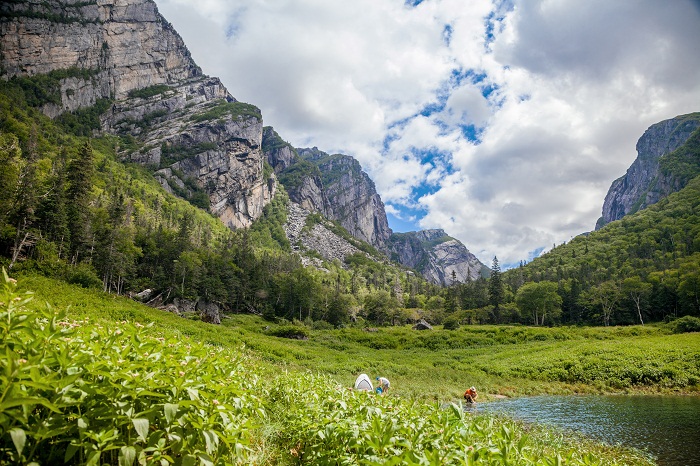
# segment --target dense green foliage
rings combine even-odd
[[[312,342],[280,339],[234,327],[218,329],[110,296],[63,286],[60,294],[55,293],[55,283],[37,277],[31,280],[42,292],[39,297],[82,304],[67,313],[40,306],[30,295],[16,293],[13,281],[6,278],[0,298],[1,365],[0,378],[6,388],[0,401],[0,462],[24,463],[113,464],[125,465],[140,464],[404,464],[651,464],[647,458],[622,449],[606,447],[539,427],[526,427],[506,419],[476,416],[463,411],[458,404],[428,404],[397,393],[382,397],[348,390],[324,373],[285,372],[261,359],[276,353],[275,345],[297,355],[294,347]],[[260,343],[253,353],[240,346],[241,341]],[[445,367],[435,366],[432,373],[445,371]],[[312,338],[327,331],[312,331]]]
[[[120,163],[116,151],[145,149],[136,137],[127,135],[94,137],[88,144],[82,136],[92,134],[99,124],[98,117],[109,101],[50,120],[37,111],[37,106],[56,101],[59,82],[66,77],[92,78],[94,71],[70,69],[30,78],[14,79],[1,83],[0,106],[0,176],[4,188],[0,195],[0,262],[12,269],[34,270],[75,283],[123,294],[150,288],[167,301],[179,298],[216,302],[224,312],[251,312],[275,319],[328,322],[339,327],[352,321],[377,325],[397,325],[423,318],[434,324],[460,325],[514,323],[544,325],[579,324],[640,324],[700,315],[700,222],[698,215],[700,179],[692,178],[685,188],[649,208],[558,247],[538,259],[502,273],[496,257],[489,277],[443,287],[428,284],[415,274],[393,265],[371,246],[355,239],[341,225],[310,214],[308,228],[319,222],[369,255],[350,255],[344,264],[325,262],[323,270],[303,267],[284,234],[287,199],[284,188],[249,231],[231,232],[209,214],[209,192],[194,180],[180,175],[184,185],[170,184],[180,199],[166,194],[145,169]],[[282,184],[293,190],[307,176],[321,176],[324,184],[333,183],[350,168],[351,176],[361,176],[360,166],[342,155],[329,155],[315,150],[279,174]],[[693,176],[697,160],[698,132],[684,145],[661,161],[679,179]],[[245,103],[214,102],[194,119],[202,121],[242,115],[260,117],[258,109]],[[161,150],[164,166],[216,147],[204,144],[192,147],[163,144]],[[135,91],[134,96],[149,97],[168,90],[161,85]],[[133,125],[144,127],[164,116],[154,111]],[[268,147],[286,144],[278,136],[267,139]]]
[[[191,120],[195,122],[199,122],[222,119],[225,116],[229,116],[234,119],[245,116],[248,117],[253,117],[262,120],[262,116],[258,108],[251,104],[240,102],[227,102],[222,100],[216,102],[213,106],[205,111],[192,116]]]
[[[67,69],[55,70],[48,73],[30,77],[14,77],[6,81],[0,79],[0,91],[4,94],[12,97],[14,100],[32,107],[41,107],[42,105],[49,104],[61,105],[61,98],[60,89],[61,81],[68,78],[76,78],[84,80],[89,80],[94,78],[97,73],[97,70],[72,67]]]
[[[163,84],[156,84],[145,88],[137,89],[132,90],[128,93],[129,97],[136,98],[148,98],[153,96],[162,94],[166,92],[171,89],[170,86]]]

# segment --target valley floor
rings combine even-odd
[[[357,328],[309,331],[309,340],[290,340],[269,335],[276,325],[251,315],[230,315],[220,327],[186,319],[115,296],[93,292],[34,275],[19,278],[19,290],[34,290],[33,299],[23,304],[30,314],[44,311],[42,332],[11,325],[2,331],[39,332],[32,340],[61,348],[50,364],[67,365],[66,374],[55,368],[50,374],[70,392],[78,386],[86,387],[67,398],[44,385],[22,387],[44,394],[30,393],[24,399],[35,400],[47,395],[44,424],[19,419],[9,423],[6,408],[3,432],[24,433],[26,445],[40,446],[42,437],[28,426],[58,424],[85,418],[86,427],[63,429],[84,438],[74,452],[89,456],[99,450],[108,463],[150,454],[161,443],[164,465],[191,447],[193,460],[200,452],[217,463],[310,464],[338,461],[387,463],[400,457],[405,464],[460,464],[468,459],[476,464],[549,464],[558,457],[569,464],[652,464],[645,455],[490,416],[472,416],[459,409],[440,408],[459,401],[466,387],[477,386],[481,401],[543,393],[681,393],[697,395],[700,378],[700,337],[697,333],[671,334],[665,325],[619,328],[550,328],[475,326],[451,330],[415,331],[407,327],[385,328],[370,332]],[[373,396],[349,391],[358,373],[389,377],[392,387],[388,397]],[[84,429],[97,428],[111,416],[117,424],[108,450],[86,440]],[[5,367],[27,368],[26,378],[39,374],[49,363],[21,355],[16,345],[17,361]],[[46,302],[55,310],[69,309],[53,337],[47,326]],[[18,452],[17,442],[1,444],[7,459]],[[57,413],[74,412],[76,404],[83,414],[71,421]],[[103,388],[107,390],[97,402],[90,395]],[[30,354],[33,343],[23,340]],[[103,413],[88,420],[92,411]],[[80,362],[82,370],[69,369]],[[103,403],[114,396],[115,403]]]

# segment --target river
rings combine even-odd
[[[502,412],[514,418],[527,422],[544,424],[572,430],[591,438],[614,445],[619,444],[644,450],[652,454],[661,466],[700,466],[700,397],[680,396],[536,396],[482,403],[468,409],[480,412]]]

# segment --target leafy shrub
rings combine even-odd
[[[56,313],[50,309],[39,311],[28,310],[31,295],[18,296],[14,291],[15,283],[5,275],[0,300],[0,384],[4,387],[0,415],[0,464],[158,464],[248,464],[253,462],[253,443],[256,430],[265,414],[261,401],[255,394],[259,390],[240,356],[201,344],[185,344],[181,341],[152,335],[149,329],[138,323],[115,322],[107,328],[84,321],[68,321],[64,313]]]
[[[691,316],[684,316],[670,323],[673,333],[679,333],[700,332],[700,318],[695,317]]]
[[[446,317],[444,321],[443,322],[443,328],[446,330],[455,330],[459,328],[460,326],[459,320],[455,316],[451,315],[447,317]]]
[[[129,97],[136,98],[146,98],[150,97],[167,92],[170,88],[169,86],[162,84],[157,84],[145,88],[132,90],[128,92]]]
[[[98,276],[96,271],[90,264],[81,263],[67,271],[67,279],[68,283],[78,285],[84,288],[100,288],[102,285],[102,281]]]
[[[306,328],[302,326],[289,325],[285,325],[269,330],[267,333],[268,335],[285,338],[294,339],[305,340],[309,338],[309,332]]]

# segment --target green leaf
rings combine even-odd
[[[136,449],[132,446],[122,446],[119,453],[118,462],[119,466],[132,466],[136,458]]]
[[[148,431],[149,427],[149,423],[148,419],[142,418],[137,419],[133,419],[132,422],[137,433],[140,439],[145,442],[147,441]]]
[[[23,397],[21,398],[15,398],[7,400],[0,404],[0,411],[6,410],[12,407],[24,405],[33,405],[40,404],[53,411],[60,414],[60,411],[57,407],[47,400],[42,398],[36,397]]]
[[[182,457],[182,461],[181,464],[183,466],[195,466],[196,462],[196,457],[195,457],[191,455],[186,455]]]
[[[179,405],[177,404],[166,403],[165,405],[164,403],[164,412],[166,419],[169,424],[173,422],[177,413]]]
[[[206,444],[206,449],[207,453],[212,454],[215,452],[218,447],[219,441],[218,435],[213,430],[207,430],[203,432]]]
[[[66,450],[64,458],[64,463],[68,463],[71,458],[79,451],[80,447],[71,443],[69,443],[66,448]]]
[[[98,465],[100,459],[101,453],[102,452],[98,450],[91,453],[87,460],[86,465],[87,466],[91,466]]]
[[[200,463],[204,466],[214,466],[214,462],[210,456],[206,454],[202,453],[198,453],[198,458],[200,459]]]
[[[12,428],[10,432],[11,437],[16,449],[17,449],[18,455],[22,456],[21,455],[26,443],[26,434],[23,429],[19,428]]]

